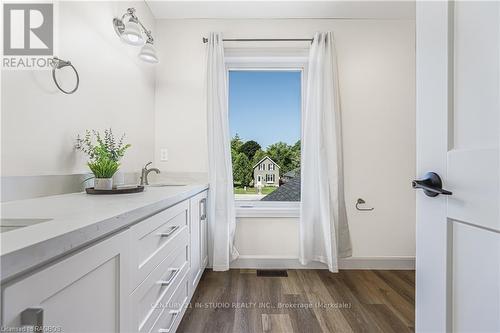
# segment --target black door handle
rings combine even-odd
[[[442,181],[438,174],[433,172],[427,172],[422,180],[412,180],[412,187],[415,189],[422,189],[427,196],[431,197],[435,197],[440,194],[445,195],[452,195],[452,192],[446,190],[442,188]]]

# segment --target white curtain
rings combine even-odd
[[[209,165],[209,199],[208,197],[210,236],[211,262],[214,270],[221,271],[228,270],[230,261],[236,259],[238,254],[233,245],[235,230],[235,215],[231,158],[226,75],[222,34],[218,33],[210,33],[207,49],[207,121]]]
[[[351,255],[351,246],[344,197],[341,120],[336,56],[332,32],[316,33],[309,53],[308,76],[305,105],[303,116],[303,137],[301,159],[301,206],[300,229],[300,261],[304,265],[311,261],[319,261],[327,264],[330,271],[338,272],[338,257],[346,257]]]

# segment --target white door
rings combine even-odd
[[[453,194],[428,197],[421,189],[417,195],[417,241],[416,332],[500,332],[500,167],[499,163],[500,129],[500,74],[500,3],[495,1],[487,2],[434,2],[418,1],[416,6],[417,74],[417,176],[423,178],[426,172],[433,171],[442,177],[443,187]]]

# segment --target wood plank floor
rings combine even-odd
[[[288,277],[258,277],[255,270],[234,269],[226,272],[205,271],[195,294],[177,332],[192,333],[204,332],[213,333],[232,332],[236,333],[283,332],[289,333],[344,332],[394,332],[401,333],[414,331],[415,271],[375,270],[343,270],[338,273],[331,273],[326,270],[288,270]]]

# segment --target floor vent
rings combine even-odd
[[[285,270],[257,270],[257,276],[264,277],[288,277],[287,271]]]

